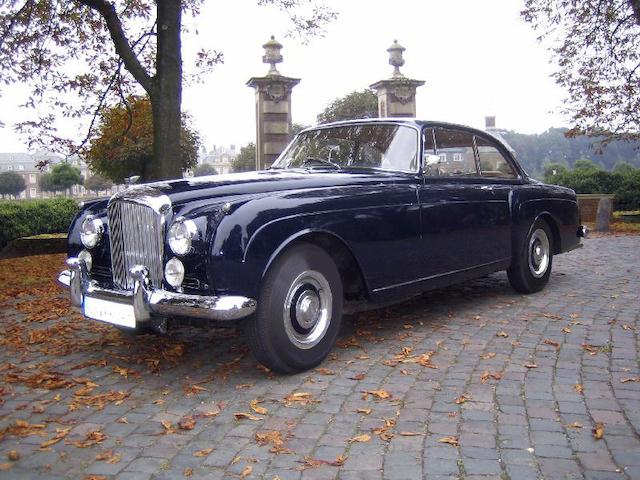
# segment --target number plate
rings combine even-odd
[[[126,304],[90,297],[85,297],[84,302],[84,315],[90,318],[114,324],[131,328],[136,328],[136,323],[133,306]]]

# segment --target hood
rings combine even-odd
[[[263,171],[204,176],[132,186],[124,194],[146,194],[150,195],[164,194],[170,199],[174,207],[179,207],[188,202],[205,200],[209,203],[216,203],[230,201],[239,197],[249,197],[276,192],[315,188],[338,187],[349,185],[377,184],[396,181],[406,177],[406,175],[380,171],[354,172],[343,172],[319,170],[267,170]]]

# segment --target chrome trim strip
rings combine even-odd
[[[378,288],[373,290],[374,293],[417,283],[440,277],[472,270],[496,264],[502,263],[506,261],[510,261],[510,258],[505,258],[500,260],[486,263],[466,268],[455,270],[420,278],[413,280],[392,285]]]
[[[58,279],[62,284],[70,288],[72,305],[82,308],[86,297],[98,298],[108,301],[133,305],[136,322],[142,323],[148,321],[153,317],[179,316],[219,321],[234,321],[245,317],[255,312],[257,303],[254,299],[242,296],[205,296],[182,294],[153,288],[150,283],[148,269],[140,265],[133,266],[131,274],[135,279],[133,291],[111,290],[100,287],[94,282],[90,280],[83,261],[76,258],[71,258],[66,261],[70,269],[61,272]]]

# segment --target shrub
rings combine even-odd
[[[14,239],[27,236],[50,233],[66,233],[74,217],[79,209],[78,203],[72,199],[57,198],[50,200],[16,201],[0,202],[0,249],[5,246]]]

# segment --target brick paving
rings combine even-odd
[[[167,339],[146,335],[130,341],[110,326],[94,325],[68,314],[45,321],[34,321],[15,298],[4,303],[0,316],[4,330],[0,353],[0,430],[0,478],[60,478],[173,479],[177,478],[382,479],[593,479],[640,478],[640,373],[638,351],[640,304],[640,236],[590,238],[583,249],[556,258],[550,283],[545,291],[525,297],[512,292],[503,273],[427,294],[400,305],[347,318],[338,348],[318,370],[292,376],[276,376],[260,368],[248,353],[241,336],[232,330],[207,331],[191,327],[172,331]],[[25,421],[35,436],[14,427]],[[602,439],[596,439],[592,430],[601,422]],[[31,331],[48,329],[45,340]],[[12,449],[20,455],[18,461],[7,458]],[[271,443],[257,441],[271,431]],[[234,413],[247,413],[253,417],[236,419]],[[62,439],[43,447],[58,434]]]

